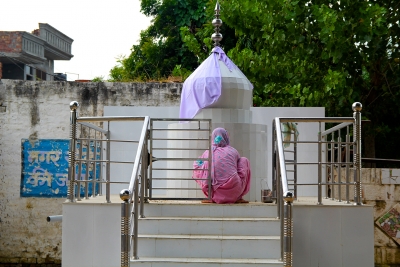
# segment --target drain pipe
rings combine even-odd
[[[62,217],[64,216],[60,215],[54,215],[52,216],[48,216],[47,218],[47,222],[55,222],[62,221]]]

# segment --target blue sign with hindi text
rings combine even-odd
[[[22,167],[21,188],[20,197],[51,197],[62,198],[67,196],[68,165],[69,140],[61,139],[43,139],[32,141],[26,139],[22,139]],[[76,171],[77,180],[80,173],[80,179],[92,180],[93,174],[93,168],[94,164],[89,164],[89,177],[86,177],[86,164],[77,164]],[[94,146],[90,142],[90,153],[86,153],[87,148],[84,146],[82,149],[82,156],[77,155],[77,159],[85,159],[87,154],[90,154],[89,158],[93,158]],[[96,178],[98,179],[100,172],[100,164],[96,164]],[[89,195],[92,195],[92,183],[89,183]],[[99,154],[100,150],[96,148],[96,159],[100,158]],[[84,191],[84,186],[81,184],[81,196]]]

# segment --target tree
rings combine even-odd
[[[392,147],[400,147],[400,139],[396,137],[400,132],[399,120],[400,110],[400,53],[399,49],[400,35],[400,2],[396,0],[339,0],[270,0],[266,1],[248,0],[220,0],[222,11],[222,19],[229,27],[235,29],[237,39],[236,46],[227,53],[254,84],[254,103],[258,106],[322,106],[326,108],[326,116],[350,116],[350,105],[357,100],[363,104],[363,117],[372,121],[364,131],[367,157],[376,157],[399,158],[399,153]],[[380,148],[375,155],[374,146],[374,140]]]
[[[138,45],[133,45],[130,56],[118,60],[119,64],[110,71],[111,78],[116,81],[137,80],[157,80],[169,76],[172,72],[175,66],[179,65],[181,70],[189,70],[193,71],[198,65],[198,61],[194,54],[184,44],[181,39],[180,32],[180,27],[186,27],[193,35],[206,21],[206,14],[204,11],[208,0],[141,0],[141,12],[148,16],[153,16],[152,24],[146,30],[141,32],[139,43]]]

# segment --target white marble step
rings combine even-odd
[[[270,204],[257,202],[253,202],[248,204],[201,204],[197,201],[178,202],[164,201],[152,201],[144,206],[144,215],[147,217],[196,217],[231,218],[229,217],[238,218],[273,218],[277,216],[277,206],[274,204]]]
[[[231,218],[209,217],[149,217],[139,220],[139,234],[149,234],[172,235],[190,235],[234,235],[239,236],[243,235],[252,236],[266,236],[273,235],[278,236],[280,232],[280,223],[278,219],[274,218]]]
[[[280,236],[238,236],[216,235],[139,235],[138,252],[139,257],[155,257],[160,258],[164,257],[175,258],[196,258],[200,257],[209,258],[234,259],[238,258],[249,259],[275,259],[280,258]]]
[[[283,267],[283,263],[279,260],[275,259],[231,259],[209,258],[161,258],[141,257],[137,260],[131,261],[131,267],[173,267],[177,266],[194,267],[218,267],[222,266],[245,267]]]

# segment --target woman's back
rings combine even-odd
[[[215,184],[219,184],[223,183],[230,178],[237,174],[237,163],[240,157],[238,151],[234,148],[228,145],[224,147],[217,147],[213,154],[213,167],[214,171],[212,175],[215,181],[214,185]]]

